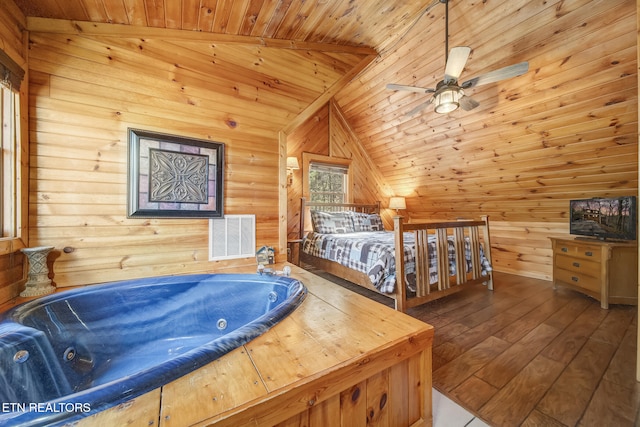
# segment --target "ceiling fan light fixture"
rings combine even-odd
[[[460,107],[459,100],[461,96],[461,91],[456,88],[450,87],[434,95],[435,112],[441,114],[445,114],[454,111]]]
[[[436,88],[426,88],[396,84],[388,84],[387,88],[393,90],[401,90],[422,93],[433,93],[429,100],[412,109],[404,116],[412,116],[428,105],[433,104],[435,113],[446,114],[461,108],[465,111],[469,111],[479,106],[479,102],[464,94],[464,90],[478,86],[499,81],[518,76],[528,72],[529,66],[528,62],[523,62],[498,69],[475,77],[462,83],[458,83],[461,74],[464,70],[472,49],[468,46],[457,46],[449,50],[449,8],[448,10],[449,0],[432,0],[432,4],[423,12],[426,13],[439,2],[445,4],[445,70],[444,79],[437,83]]]

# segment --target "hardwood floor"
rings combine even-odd
[[[573,291],[562,289],[554,290],[550,282],[496,272],[494,293],[481,285],[410,310],[408,314],[435,326],[433,354],[433,387],[492,426],[618,426],[639,426],[640,384],[635,381],[637,310],[634,306],[612,305],[609,310],[603,310],[597,301]],[[337,278],[331,279],[390,306],[390,300]]]

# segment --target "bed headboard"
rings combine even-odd
[[[300,221],[300,239],[304,238],[306,232],[311,230],[310,210],[313,210],[327,212],[334,212],[349,211],[367,213],[380,213],[380,202],[378,201],[374,204],[341,203],[335,203],[315,202],[307,201],[305,197],[301,198]]]

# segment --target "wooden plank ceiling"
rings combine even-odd
[[[567,229],[568,199],[630,195],[637,194],[637,65],[636,2],[632,0],[593,1],[572,0],[568,1],[491,0],[482,2],[450,1],[449,46],[469,46],[473,49],[460,79],[464,81],[483,73],[523,61],[529,61],[529,72],[519,77],[477,87],[466,92],[481,104],[471,111],[458,110],[448,114],[436,114],[431,105],[413,117],[405,114],[429,98],[425,94],[386,90],[384,85],[392,83],[432,88],[443,78],[445,65],[444,29],[444,6],[435,7],[386,53],[340,92],[336,100],[370,156],[396,194],[410,197],[408,210],[415,216],[438,218],[484,212],[499,220],[562,224]]]
[[[229,106],[227,124],[249,126],[253,121],[237,122],[250,105],[244,104],[233,110],[238,98],[263,103],[272,110],[266,125],[271,132],[290,131],[322,106],[342,87],[375,58],[377,51],[403,35],[425,10],[437,4],[439,0],[423,0],[419,2],[350,0],[286,1],[226,0],[64,0],[14,0],[28,18],[28,29],[32,32],[31,42],[50,43],[51,36],[63,43],[65,38],[80,43],[79,37],[109,37],[108,43],[115,46],[118,37],[124,45],[137,44],[141,52],[168,38],[170,46],[166,46],[169,65],[175,60],[175,68],[197,69],[212,77],[210,83],[218,86],[217,102]],[[38,35],[47,33],[46,40],[38,40]]]
[[[121,1],[103,0],[14,0],[26,16],[161,28],[176,29],[223,34],[320,43],[381,48],[406,31],[416,17],[424,10],[426,5],[439,0],[406,1],[402,0],[317,0],[313,1],[217,0],[125,0]]]
[[[409,197],[409,212],[426,217],[458,216],[466,212],[484,212],[508,221],[565,222],[569,198],[633,194],[637,189],[637,84],[635,0],[561,0],[539,1],[520,0],[450,1],[449,46],[467,45],[473,49],[462,75],[462,80],[512,64],[528,60],[531,70],[523,76],[471,89],[468,94],[481,103],[475,110],[439,115],[430,107],[410,118],[405,113],[426,100],[424,94],[385,90],[386,83],[432,87],[443,78],[445,62],[445,7],[437,1],[372,0],[302,1],[210,0],[14,0],[28,16],[186,30],[300,43],[373,48],[380,56],[334,97],[371,159],[395,194]],[[319,88],[299,102],[308,104]],[[295,110],[282,118],[290,120]]]

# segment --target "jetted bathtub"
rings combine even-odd
[[[159,387],[214,360],[260,335],[294,310],[306,297],[306,289],[298,280],[279,276],[240,274],[208,274],[139,279],[80,288],[46,296],[17,306],[0,315],[0,426],[35,426],[67,423],[119,404]]]

